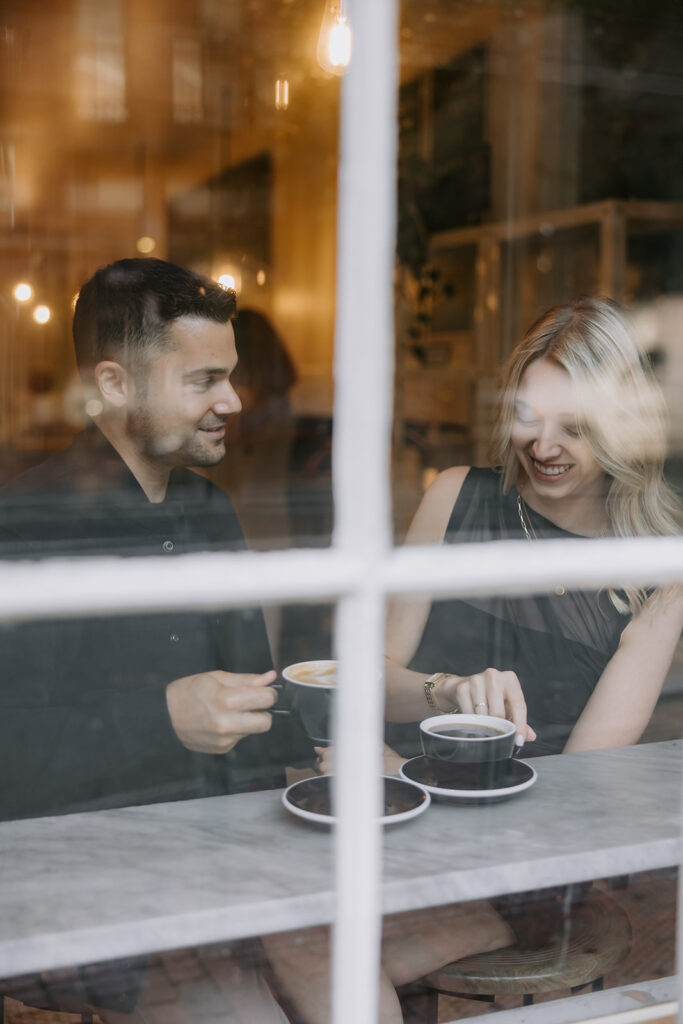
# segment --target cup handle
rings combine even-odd
[[[278,704],[269,710],[269,714],[288,715],[292,715],[291,703],[288,697],[286,689],[286,681],[279,677],[279,679],[270,685],[271,689],[275,690],[278,695]]]

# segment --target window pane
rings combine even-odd
[[[90,417],[98,418],[99,391],[84,394],[70,336],[76,296],[98,268],[129,257],[169,260],[236,290],[238,317],[235,326],[240,364],[233,381],[243,409],[231,415],[227,440],[232,456],[208,472],[217,484],[231,493],[248,537],[258,548],[329,544],[331,526],[330,448],[331,444],[337,137],[339,79],[322,71],[315,56],[320,17],[317,3],[270,5],[266,18],[248,3],[150,4],[143,9],[117,0],[81,0],[64,11],[61,5],[5,4],[3,11],[3,106],[0,169],[3,323],[0,335],[0,484],[66,447]]]
[[[680,333],[674,318],[682,300],[677,262],[683,193],[675,164],[654,154],[677,151],[670,132],[683,121],[677,48],[681,14],[669,4],[646,13],[621,10],[618,17],[604,4],[424,4],[405,2],[401,7],[396,302],[397,335],[393,466],[394,534],[397,544],[440,546],[442,590],[400,597],[389,603],[386,742],[398,755],[402,775],[429,788],[433,803],[425,816],[385,834],[385,968],[402,982],[428,981],[403,992],[405,1019],[437,1019],[446,1021],[482,1015],[481,996],[507,1011],[526,1001],[553,1001],[547,1020],[577,1021],[636,1005],[618,991],[637,984],[656,1004],[674,998],[677,853],[659,848],[661,816],[647,814],[648,800],[670,799],[669,839],[679,835],[678,781],[681,730],[680,593],[614,577],[620,555],[602,563],[613,576],[573,589],[560,571],[548,573],[546,591],[531,582],[541,541],[565,541],[588,570],[599,538],[680,535]],[[502,576],[517,558],[528,561],[530,580],[511,593]],[[500,581],[482,594],[488,558],[500,567]],[[583,940],[591,948],[591,969],[574,973]],[[548,543],[543,569],[567,555]],[[423,584],[436,567],[424,552]],[[525,741],[511,762],[515,734]]]
[[[65,558],[48,607],[26,619],[17,605],[0,625],[0,724],[5,770],[0,808],[7,931],[0,941],[6,1020],[18,1020],[42,1006],[51,1018],[96,1007],[100,1019],[255,1021],[284,1020],[268,990],[278,992],[259,937],[295,927],[328,924],[333,914],[332,831],[308,824],[281,805],[285,786],[317,774],[315,745],[331,742],[331,692],[324,715],[308,709],[281,671],[291,664],[333,658],[334,604],[311,601],[223,607],[207,594],[221,555],[293,548],[329,548],[332,530],[331,463],[339,77],[321,68],[316,53],[324,6],[317,1],[137,3],[115,0],[34,3],[3,3],[0,30],[0,553],[7,590],[20,561],[45,574],[33,589],[44,602],[51,556]],[[122,567],[162,595],[141,603],[135,582],[125,582],[117,613],[97,614],[95,592],[111,596]],[[267,733],[270,685],[275,679],[280,697]],[[87,556],[105,556],[83,591]],[[207,582],[197,608],[185,593]],[[84,611],[73,617],[68,605],[80,591]],[[329,971],[324,970],[322,996],[328,1001]],[[274,573],[261,568],[265,593]]]
[[[281,606],[183,611],[4,624],[0,634],[3,670],[1,729],[6,773],[1,802],[5,931],[0,930],[0,957],[8,1020],[29,1012],[15,1003],[65,1012],[96,1008],[101,1021],[118,1020],[112,1013],[141,1013],[160,1020],[283,1021],[277,1002],[288,992],[275,977],[260,939],[280,973],[279,944],[266,936],[299,926],[327,926],[333,905],[331,805],[325,794],[300,788],[321,783],[317,748],[329,746],[332,736],[335,691],[330,685],[333,606],[291,604]],[[277,669],[277,705],[269,720],[259,698],[269,677],[258,678],[273,666]],[[328,999],[329,972],[325,964],[318,997]],[[316,670],[326,673],[322,686],[310,684]],[[282,791],[294,786],[285,810]],[[205,710],[198,718],[195,695]]]

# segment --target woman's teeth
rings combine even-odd
[[[532,460],[533,465],[537,472],[545,476],[551,476],[556,477],[561,475],[568,471],[570,467],[569,465],[544,465],[533,459]]]

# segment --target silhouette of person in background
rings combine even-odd
[[[296,370],[280,336],[266,316],[258,311],[248,308],[240,311],[234,325],[239,362],[231,381],[242,403],[242,412],[229,423],[230,457],[207,473],[211,479],[229,493],[237,508],[251,547],[261,548],[286,547],[290,541],[287,489],[290,453],[294,429],[294,419],[288,395],[297,378]]]
[[[288,491],[291,449],[294,433],[294,419],[288,393],[297,379],[296,369],[279,334],[265,314],[246,307],[240,311],[234,323],[239,362],[231,380],[242,404],[242,412],[227,422],[227,440],[230,456],[205,473],[213,482],[229,493],[237,511],[250,547],[258,549],[286,548],[292,542]],[[272,651],[276,661],[282,632],[282,609],[270,606],[264,613]]]

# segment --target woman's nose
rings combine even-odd
[[[561,452],[561,444],[558,435],[551,425],[545,425],[540,430],[533,442],[531,448],[532,455],[542,461],[548,460]]]

